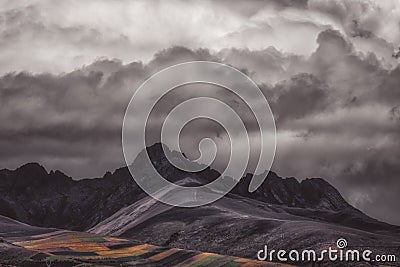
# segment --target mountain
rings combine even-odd
[[[37,163],[29,163],[15,170],[0,169],[0,214],[36,226],[88,231],[97,234],[123,237],[161,246],[170,246],[244,257],[254,258],[256,253],[264,244],[281,249],[323,248],[335,243],[338,238],[347,238],[349,243],[354,246],[373,247],[376,251],[384,253],[392,252],[397,255],[400,244],[400,227],[387,224],[369,217],[350,205],[331,184],[320,178],[307,179],[300,182],[294,178],[282,178],[270,171],[264,182],[255,192],[249,193],[248,188],[252,175],[246,174],[231,192],[221,199],[208,205],[194,208],[173,207],[159,202],[148,196],[137,186],[126,167],[118,169],[112,173],[108,172],[101,178],[81,180],[77,181],[58,171],[48,171]],[[170,164],[166,158],[164,152],[173,156],[177,153],[159,144],[146,148],[154,167],[168,180],[184,186],[190,186],[208,183],[219,176],[218,172],[208,167],[198,173],[188,173],[177,169]],[[149,176],[150,168],[144,161],[145,151],[142,151],[132,165],[135,177],[143,179]]]
[[[113,214],[122,208],[129,205],[142,198],[146,195],[135,183],[127,167],[119,168],[112,173],[108,172],[101,178],[75,180],[59,171],[48,171],[42,166],[37,163],[28,163],[14,170],[0,169],[0,214],[19,221],[33,225],[44,227],[54,227],[72,230],[85,230],[95,225]],[[168,165],[163,157],[156,161],[171,180],[176,181],[188,174]],[[197,179],[201,176],[209,178],[218,177],[219,173],[207,167],[207,170],[192,175]],[[160,143],[148,149],[153,157],[158,157],[162,152]]]
[[[374,248],[376,252],[385,253],[389,251],[398,254],[397,248],[400,244],[400,227],[387,224],[369,217],[347,203],[337,190],[325,180],[318,178],[307,179],[300,182],[294,178],[282,178],[270,171],[265,181],[255,192],[249,193],[248,188],[252,175],[246,175],[229,194],[217,201],[204,206],[193,208],[174,207],[159,202],[147,196],[122,209],[89,230],[91,233],[123,237],[164,246],[169,246],[254,258],[256,252],[266,244],[274,248],[285,249],[297,249],[312,248],[318,251],[329,246],[335,247],[336,240],[340,238],[348,238],[351,245]],[[189,175],[171,167],[161,151],[161,145],[150,147],[150,157],[156,169],[170,180],[181,185],[203,184],[215,179],[203,174]],[[139,155],[132,167],[135,177],[148,177],[151,172],[150,167],[142,162],[143,155]],[[205,173],[212,175],[215,171],[206,169]]]
[[[103,178],[92,179],[74,180],[59,171],[46,172],[45,168],[36,163],[30,163],[13,170],[0,170],[0,214],[32,225],[46,227],[54,227],[73,230],[83,230],[88,228],[108,217],[123,207],[130,204],[143,197],[144,193],[136,186],[126,168],[117,169],[114,173],[106,173]]]

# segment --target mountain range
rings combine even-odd
[[[173,207],[157,201],[143,192],[133,179],[127,167],[120,168],[99,178],[76,180],[59,171],[48,171],[42,166],[36,163],[28,163],[14,170],[0,169],[0,214],[18,221],[36,226],[89,232],[95,234],[121,237],[155,245],[176,247],[251,258],[255,258],[257,252],[265,245],[278,249],[312,249],[320,250],[328,246],[335,246],[337,238],[345,238],[352,247],[370,248],[375,253],[390,253],[399,256],[400,240],[400,227],[381,222],[366,215],[349,204],[333,186],[321,178],[312,178],[299,181],[295,178],[283,178],[270,171],[265,181],[256,191],[249,193],[248,188],[252,175],[244,176],[233,190],[220,200],[204,206],[193,208]],[[145,177],[150,170],[143,162],[144,153],[148,153],[156,169],[168,180],[183,185],[204,184],[218,177],[220,173],[208,167],[198,173],[188,173],[177,169],[170,164],[163,153],[176,153],[156,143],[140,153],[132,166],[135,177]]]

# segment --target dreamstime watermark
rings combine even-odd
[[[136,90],[127,108],[124,118],[122,133],[122,142],[124,155],[128,168],[136,182],[147,194],[164,203],[175,206],[186,207],[194,207],[208,204],[219,199],[229,192],[239,181],[244,175],[249,162],[250,150],[250,134],[245,126],[244,119],[231,107],[225,102],[215,98],[202,96],[189,99],[175,106],[162,123],[161,136],[161,142],[174,151],[181,152],[180,145],[180,135],[184,126],[195,119],[204,118],[215,122],[223,127],[229,139],[230,147],[230,155],[227,165],[219,178],[205,185],[194,187],[188,187],[172,183],[156,170],[148,154],[143,164],[151,167],[151,173],[146,173],[146,179],[134,175],[132,164],[138,154],[146,148],[146,132],[149,117],[158,102],[168,93],[181,86],[201,83],[224,88],[237,96],[251,111],[255,119],[260,137],[260,152],[255,172],[248,189],[251,193],[262,184],[272,164],[275,152],[276,140],[276,132],[274,119],[267,100],[255,83],[246,75],[237,69],[221,63],[202,61],[194,61],[171,66],[153,75]],[[205,138],[199,142],[198,147],[201,155],[199,159],[192,161],[183,156],[176,158],[166,156],[172,165],[187,172],[198,172],[210,165],[215,160],[217,144],[210,138]],[[195,164],[199,162],[203,164]]]
[[[396,262],[396,256],[391,254],[383,255],[384,254],[377,255],[373,255],[373,251],[367,249],[363,250],[353,249],[347,249],[348,244],[345,238],[339,238],[336,243],[336,247],[329,247],[320,251],[310,249],[300,250],[274,250],[276,249],[269,250],[266,244],[263,249],[258,251],[257,256],[258,260],[264,261],[297,262],[316,262],[329,261],[336,262],[334,261],[351,262]]]

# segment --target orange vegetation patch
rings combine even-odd
[[[173,248],[155,255],[149,258],[148,259],[152,261],[158,261],[163,259],[179,251],[181,251],[181,249]]]

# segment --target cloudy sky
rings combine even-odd
[[[0,168],[15,168],[24,163],[34,161],[40,162],[48,169],[59,169],[76,178],[97,177],[124,164],[121,146],[121,129],[124,112],[135,89],[146,79],[159,70],[177,63],[195,60],[207,60],[225,63],[244,71],[256,82],[270,103],[277,125],[277,151],[272,169],[282,176],[309,177],[323,177],[337,187],[349,202],[374,217],[392,223],[400,224],[398,205],[400,198],[400,2],[396,0],[291,0],[249,1],[112,1],[89,0],[83,1],[0,1]],[[204,126],[202,132],[208,135],[218,134],[218,127]],[[212,96],[213,90],[204,90]]]

